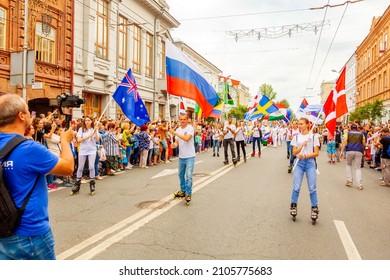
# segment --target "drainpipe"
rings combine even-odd
[[[22,97],[25,102],[27,102],[27,93],[26,89],[27,79],[27,51],[28,45],[27,47],[28,41],[27,37],[28,35],[28,0],[25,0],[24,13],[24,40],[23,44],[22,69]]]
[[[156,118],[156,97],[157,81],[157,77],[156,73],[157,73],[156,69],[157,63],[156,64],[157,58],[157,32],[156,28],[157,22],[157,15],[155,15],[154,22],[154,35],[153,54],[153,60],[154,58],[153,65],[154,65],[153,68],[154,71],[153,76],[153,120],[157,119]]]

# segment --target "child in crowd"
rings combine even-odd
[[[160,153],[160,136],[158,132],[155,132],[153,139],[152,137],[153,147],[153,162],[156,166],[160,161],[159,157]]]

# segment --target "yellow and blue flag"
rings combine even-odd
[[[260,98],[259,96],[259,102],[255,104],[254,108],[253,108],[248,112],[244,115],[245,120],[249,120],[249,121],[257,119],[269,114],[270,114],[279,110],[279,108],[275,105],[273,101],[270,101],[268,97],[264,95],[263,94]]]

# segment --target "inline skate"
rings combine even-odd
[[[294,222],[296,221],[297,211],[297,204],[295,203],[291,203],[290,208],[290,215],[291,215]]]
[[[71,195],[75,195],[75,194],[79,193],[81,184],[81,179],[77,179],[73,187],[72,186]]]
[[[93,195],[94,195],[95,191],[95,180],[92,180],[91,178],[90,183],[90,194]]]
[[[187,207],[188,206],[190,205],[191,197],[191,195],[186,194],[185,197]]]
[[[174,193],[174,198],[181,198],[185,197],[185,193],[183,191],[179,190],[178,191]]]
[[[312,206],[311,210],[311,214],[312,224],[315,225],[317,218],[318,220],[318,215],[319,211],[317,206]]]

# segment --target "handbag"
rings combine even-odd
[[[127,137],[127,140],[129,144],[132,144],[136,142],[136,137],[132,135],[131,135]]]
[[[106,161],[107,157],[106,156],[106,151],[103,146],[102,146],[98,149],[99,161],[103,162]]]

